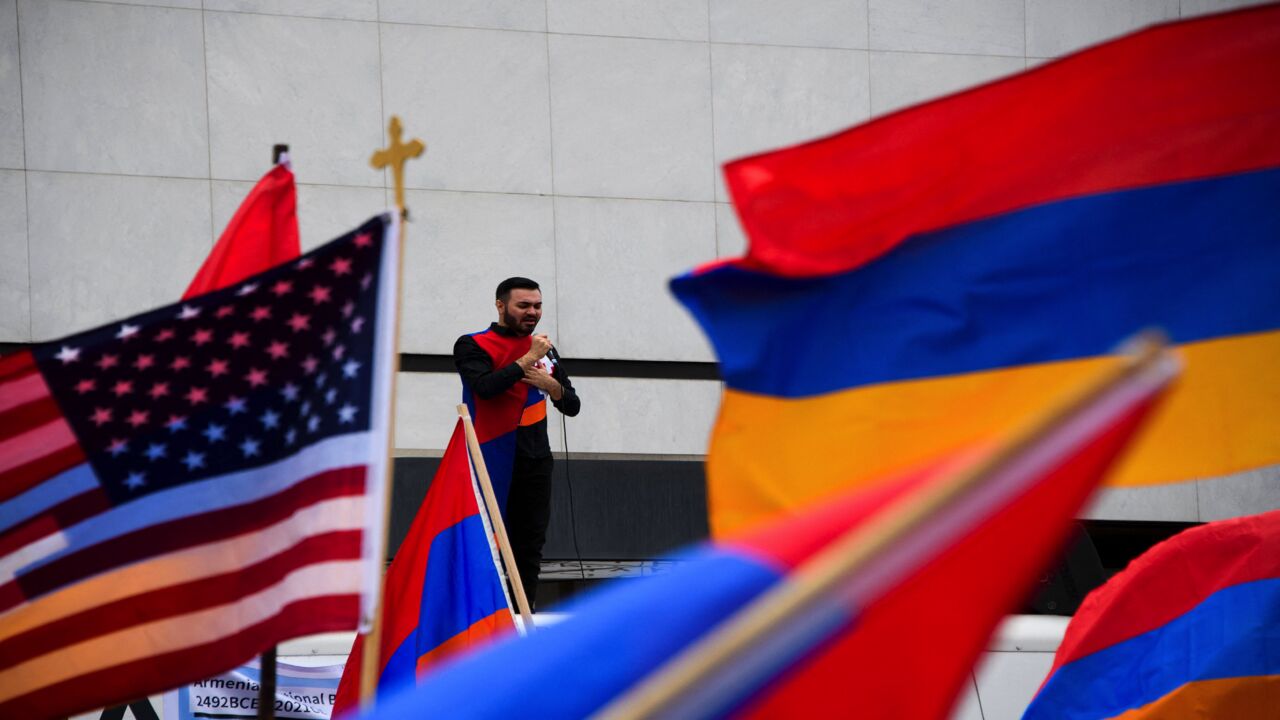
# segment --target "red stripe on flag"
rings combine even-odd
[[[355,626],[359,608],[359,595],[352,594],[310,598],[285,605],[279,613],[268,619],[215,642],[126,663],[86,674],[42,688],[0,704],[0,718],[61,717],[80,712],[86,708],[111,706],[184,684],[206,679],[237,665],[283,640],[303,635],[348,630]]]
[[[40,398],[18,405],[7,411],[0,414],[0,442],[4,441],[39,427],[47,425],[61,417],[61,413],[56,403],[51,397],[45,395]],[[0,459],[1,466],[4,460]]]
[[[0,473],[20,467],[25,464],[39,459],[58,450],[75,444],[75,437],[69,426],[64,420],[58,418],[0,441]]]
[[[252,502],[152,525],[102,542],[35,569],[0,587],[0,613],[12,606],[7,602],[13,595],[8,586],[17,584],[23,596],[33,598],[101,572],[152,557],[254,531],[276,523],[302,508],[320,501],[337,497],[364,495],[366,466],[355,466],[331,470],[312,476],[281,492]]]
[[[0,383],[8,382],[15,378],[34,371],[36,367],[34,356],[28,351],[24,351],[5,357],[0,357]]]
[[[11,582],[0,586],[0,608],[8,609],[22,603],[27,599],[16,582]]]
[[[50,396],[47,386],[42,377],[36,370],[33,369],[9,380],[0,381],[0,412],[7,411],[26,403]]]
[[[43,537],[69,527],[110,507],[108,496],[99,488],[95,488],[70,498],[40,513],[29,518],[0,534],[0,556],[5,556]]]
[[[478,514],[480,510],[475,494],[464,430],[460,421],[456,426],[432,482],[428,497],[424,499],[423,507],[430,503],[431,512],[425,513],[420,509],[419,514],[422,518],[424,525],[419,536],[428,547],[438,534],[456,525],[468,517]]]
[[[1122,574],[1090,595],[1076,613],[1073,626],[1089,628],[1086,633],[1069,628],[1056,655],[1053,669],[1161,627],[1191,611],[1218,591],[1246,583],[1280,577],[1280,513],[1266,514],[1222,521],[1183,532],[1156,546],[1135,560]],[[1178,572],[1169,572],[1169,566],[1177,566]]]
[[[835,273],[858,267],[894,248],[905,238],[1047,202],[1112,191],[1251,171],[1280,164],[1280,141],[1276,140],[1275,69],[1280,61],[1280,6],[1271,6],[1154,27],[1001,80],[894,113],[827,138],[731,162],[724,167],[726,182],[749,242],[745,265],[794,278]],[[1187,48],[1214,48],[1212,53],[1190,53]]]
[[[0,502],[8,500],[35,486],[43,481],[84,462],[86,458],[78,445],[71,445],[15,468],[0,473]]]
[[[303,566],[332,561],[360,559],[362,543],[360,530],[345,530],[307,537],[289,549],[255,564],[227,573],[156,590],[102,605],[36,628],[0,642],[0,656],[13,665],[76,643],[145,623],[219,606],[256,593],[278,583],[290,573]]]

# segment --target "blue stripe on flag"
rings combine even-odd
[[[464,709],[472,717],[586,717],[781,579],[780,571],[757,560],[728,550],[703,550],[675,559],[686,561],[670,572],[604,587],[565,607],[571,619],[522,638],[513,637],[426,675],[416,689],[379,702],[374,716],[384,718],[425,717]],[[565,668],[573,668],[572,687],[566,687]],[[494,692],[494,678],[503,678],[503,692]],[[529,666],[529,657],[540,658],[537,667]],[[521,673],[510,673],[512,667],[521,667]]]
[[[416,634],[416,651],[415,660],[468,628],[476,622],[506,607],[506,599],[497,572],[482,520],[479,515],[472,515],[436,535],[432,542],[423,581],[419,628]]]
[[[25,492],[0,504],[0,532],[7,530],[21,522],[33,517],[69,499],[98,487],[98,482],[90,465],[85,462],[63,472],[45,481]]]

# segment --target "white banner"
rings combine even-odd
[[[260,671],[255,661],[219,676],[165,693],[163,701],[163,720],[194,720],[208,718],[257,718]],[[329,719],[344,665],[306,667],[277,663],[276,682],[275,717],[284,719],[325,720]]]

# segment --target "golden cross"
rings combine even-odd
[[[407,160],[422,155],[426,146],[421,140],[415,138],[407,143],[401,143],[402,127],[399,117],[392,115],[387,131],[391,142],[387,148],[375,151],[370,160],[371,165],[376,169],[391,167],[394,179],[396,204],[402,216],[406,216],[404,193],[404,165]]]

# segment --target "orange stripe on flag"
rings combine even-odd
[[[1217,718],[1252,719],[1274,718],[1280,706],[1280,675],[1226,678],[1191,682],[1181,686],[1159,700],[1116,716],[1116,720],[1152,720],[1168,718]]]
[[[547,400],[543,399],[534,405],[528,406],[525,408],[518,424],[520,426],[527,426],[535,424],[547,418],[546,401]]]
[[[430,666],[437,664],[446,658],[458,652],[485,644],[513,629],[514,625],[509,608],[503,608],[486,617],[475,622],[465,630],[450,638],[419,658],[417,664],[419,674]]]
[[[720,536],[784,512],[791,512],[844,489],[871,484],[961,448],[991,441],[1011,429],[1012,419],[1027,416],[1058,388],[1070,388],[1109,363],[1105,356],[882,384],[799,399],[780,398],[725,389],[707,460],[709,500],[713,535]],[[1187,477],[1208,477],[1274,464],[1280,456],[1280,440],[1270,408],[1280,407],[1280,384],[1271,368],[1280,367],[1280,331],[1185,344],[1176,348],[1187,368],[1168,398],[1107,477],[1107,484],[1133,486],[1170,482]],[[936,422],[947,417],[963,417],[963,422]]]

